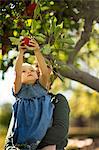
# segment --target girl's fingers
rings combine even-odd
[[[39,47],[39,46],[37,43],[33,43],[31,42],[30,41],[29,46],[35,47]]]
[[[36,42],[29,42],[29,45],[32,46],[39,48],[39,44]]]
[[[33,38],[32,37],[30,41],[33,41],[37,43],[37,41]]]
[[[33,43],[38,44],[36,40],[35,39],[31,39],[29,42],[29,43]]]
[[[27,47],[25,46],[21,46],[20,44],[20,48],[22,48],[22,49]]]
[[[22,41],[22,43],[21,41],[19,45],[21,46],[25,46],[24,43],[24,41]]]
[[[36,45],[36,43],[30,42],[29,41],[29,45]]]
[[[30,50],[33,50],[34,48],[34,46],[27,46],[26,44],[26,48]]]
[[[24,41],[21,41],[20,44],[24,44]]]
[[[21,48],[26,48],[26,46],[24,45],[20,45]]]
[[[18,46],[19,51],[24,51],[25,52],[26,51],[26,47],[24,46],[19,45],[19,48]]]
[[[35,45],[35,43],[29,42],[29,45]]]

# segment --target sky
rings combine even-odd
[[[12,94],[12,89],[14,78],[14,70],[10,67],[6,73],[5,74],[5,79],[3,80],[1,79],[2,75],[0,72],[0,105],[2,105],[2,104],[7,102],[12,103],[14,103],[15,100]]]
[[[3,81],[2,79],[2,75],[0,72],[0,105],[1,105],[5,103],[9,103],[13,104],[15,101],[15,99],[13,95],[12,94],[12,90],[14,79],[14,70],[11,66],[5,74],[5,77]],[[64,92],[62,91],[58,91],[61,93],[65,96],[66,96],[67,99],[70,99],[71,91],[67,90],[69,91]]]

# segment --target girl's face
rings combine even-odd
[[[48,75],[50,75],[50,79],[47,84],[48,89],[51,89],[51,86],[54,80],[52,80],[52,78],[53,74],[52,73],[51,75],[52,71],[51,67],[47,65],[48,71]],[[39,78],[40,75],[40,69],[38,63],[36,63],[35,62],[34,67],[38,75]]]
[[[21,79],[22,83],[30,84],[34,84],[35,82],[38,78],[38,76],[36,70],[34,70],[34,68],[30,65],[23,65],[22,68],[22,72]]]

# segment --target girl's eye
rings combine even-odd
[[[31,70],[31,72],[34,72],[34,70]]]
[[[24,73],[26,71],[23,70],[22,72]]]
[[[39,66],[38,65],[34,66],[38,68]]]

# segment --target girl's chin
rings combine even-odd
[[[35,83],[37,79],[35,80],[31,80],[21,82],[24,84],[34,84]]]

